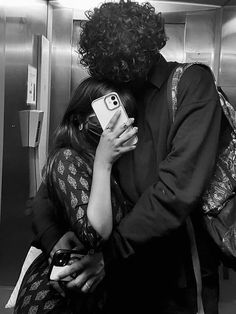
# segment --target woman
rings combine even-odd
[[[114,224],[118,224],[129,209],[111,171],[113,164],[122,154],[135,149],[135,145],[122,145],[129,139],[135,135],[137,128],[126,130],[132,123],[132,119],[114,131],[114,127],[119,117],[119,113],[115,114],[103,132],[97,119],[92,110],[91,102],[96,99],[115,90],[119,95],[129,114],[133,108],[134,100],[128,91],[119,89],[106,82],[99,82],[92,78],[88,78],[79,85],[70,101],[61,123],[57,130],[53,148],[48,158],[44,171],[44,182],[47,186],[50,197],[56,206],[57,210],[55,217],[64,229],[73,231],[84,246],[86,251],[91,254],[91,250],[99,250],[102,240],[108,238]],[[84,313],[103,313],[103,307],[106,297],[106,291],[101,282],[93,294],[85,295],[66,291],[65,299],[49,284],[49,264],[46,255],[41,254],[30,267],[25,276],[21,286],[15,308],[15,313]],[[125,134],[121,135],[125,130]]]

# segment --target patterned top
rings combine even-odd
[[[65,213],[70,226],[77,236],[87,249],[96,249],[101,243],[102,238],[92,227],[88,220],[87,213],[87,209],[92,181],[92,170],[86,161],[78,155],[76,151],[66,148],[61,148],[58,153],[53,164],[52,179],[53,177],[53,188],[60,203],[62,208],[65,209]],[[118,224],[126,212],[126,203],[117,184],[113,178],[111,180],[111,198],[113,214],[113,224]]]

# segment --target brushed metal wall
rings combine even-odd
[[[47,14],[47,5],[45,1],[33,0],[23,7],[20,1],[14,6],[7,6],[7,3],[3,8],[6,16],[5,27],[5,94],[4,117],[3,152],[2,189],[2,204],[0,234],[0,285],[13,285],[18,275],[29,244],[32,239],[31,225],[31,221],[30,217],[26,215],[27,202],[29,197],[29,148],[22,147],[21,143],[18,110],[27,109],[26,101],[27,71],[28,64],[36,66],[36,57],[34,54],[34,45],[33,34],[42,34],[46,36]]]
[[[50,123],[50,137],[49,142],[51,143],[53,139],[53,133],[58,125],[61,119],[69,100],[71,93],[71,77],[72,55],[71,51],[72,49],[72,29],[73,17],[72,19],[73,10],[71,9],[54,6],[52,13],[52,40],[51,63],[51,100]]]
[[[218,8],[213,10],[208,10],[200,12],[196,12],[187,15],[186,20],[186,27],[185,46],[186,62],[196,62],[194,61],[205,63],[211,67],[217,79],[218,71],[219,57],[218,50],[219,48],[217,44],[219,38],[216,31],[217,31],[216,25],[218,24]]]
[[[184,62],[185,60],[185,53],[184,49],[185,45],[184,46],[185,36],[185,30],[186,24],[184,23],[176,23],[170,24],[166,23],[165,27],[166,31],[166,35],[168,36],[168,40],[165,47],[161,50],[161,52],[166,59],[167,61],[171,61]]]
[[[4,108],[5,88],[5,23],[5,13],[1,7],[0,5],[0,200],[1,200],[2,182],[2,174],[3,154],[3,143],[4,123]],[[1,201],[0,202],[0,215],[1,213]],[[1,214],[0,216],[0,224],[1,222]]]
[[[71,89],[72,93],[73,91],[83,79],[89,76],[89,74],[87,70],[80,64],[80,59],[78,51],[78,44],[80,36],[81,28],[80,26],[81,20],[73,20],[73,25],[72,44],[72,57],[71,76]]]
[[[232,7],[226,7],[223,9],[222,24],[221,52],[220,57],[219,78],[219,82],[223,89],[227,94],[232,103],[236,106],[236,6]]]

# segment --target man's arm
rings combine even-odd
[[[57,221],[55,213],[55,209],[52,203],[49,198],[46,185],[42,182],[38,191],[33,201],[32,206],[33,219],[32,224],[33,230],[36,237],[35,239],[36,245],[49,255],[54,246],[65,233],[67,231]]]
[[[189,214],[196,209],[199,209],[199,202],[213,171],[217,152],[221,123],[221,110],[215,86],[210,73],[197,65],[187,69],[180,82],[178,97],[178,110],[175,121],[171,128],[168,140],[168,144],[170,148],[170,152],[165,160],[159,166],[159,180],[148,188],[142,195],[134,207],[131,213],[123,219],[118,228],[114,230],[111,237],[105,244],[103,251],[106,265],[113,260],[126,258],[133,254],[138,247],[140,247],[153,240],[160,239],[170,234],[181,226]]]

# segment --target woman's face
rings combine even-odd
[[[95,114],[96,113],[91,113],[87,118],[85,123],[85,127],[88,132],[92,135],[97,136],[95,137],[100,137],[103,131],[101,126]]]

